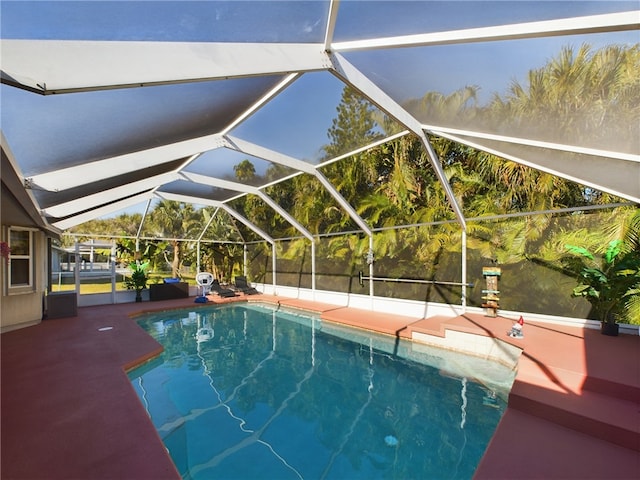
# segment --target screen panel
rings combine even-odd
[[[629,11],[637,9],[637,2],[631,1],[448,1],[399,1],[395,0],[379,1],[362,0],[341,2],[334,38],[336,42],[437,32],[529,22]]]
[[[321,42],[325,29],[329,1],[162,1],[66,1],[4,2],[2,8],[2,26],[3,38],[82,40],[100,40],[220,42]]]

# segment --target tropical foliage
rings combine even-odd
[[[568,243],[607,257],[600,249],[614,240],[633,246],[619,256],[638,249],[637,206],[621,206],[592,211],[588,208],[621,202],[614,196],[441,137],[428,136],[435,158],[429,155],[421,138],[409,133],[363,151],[358,150],[401,129],[349,87],[345,88],[332,125],[327,132],[329,143],[323,147],[320,172],[373,229],[376,277],[460,281],[462,246],[465,241],[469,278],[481,280],[481,267],[489,262],[502,265],[501,306],[506,309],[586,317],[590,315],[588,300],[569,297],[576,280],[562,267]],[[640,95],[640,46],[614,46],[595,50],[585,44],[579,48],[567,47],[543,66],[529,73],[526,84],[514,81],[504,95],[495,94],[486,105],[479,105],[479,87],[466,86],[449,94],[428,92],[402,106],[426,124],[482,124],[495,133],[514,126],[529,137],[598,148],[616,141],[620,151],[633,151],[640,115],[637,100]],[[248,244],[249,276],[256,281],[271,281],[272,249],[256,234],[229,216],[175,202],[162,201],[147,215],[140,250],[155,247],[144,254],[156,267],[169,264],[175,277],[186,264],[195,268],[197,248],[185,238],[203,238],[199,247],[201,268],[228,280],[241,269],[244,255],[242,244]],[[317,289],[361,292],[357,280],[358,270],[365,270],[369,239],[316,177],[302,173],[264,189],[266,194],[318,238],[315,242]],[[310,241],[254,194],[233,200],[229,205],[276,239],[278,284],[309,287],[311,272]],[[434,285],[376,283],[376,294],[426,300],[460,302],[461,289]],[[261,177],[247,158],[233,168],[237,181],[254,185],[282,177],[286,167],[273,165]],[[141,217],[117,217],[109,227],[93,222],[94,228],[135,238]],[[433,166],[441,167],[467,220],[466,233],[460,228]],[[638,293],[624,295],[627,320],[640,322]],[[481,304],[481,285],[477,284],[467,292],[469,304]],[[546,150],[544,155],[572,155]],[[359,153],[335,160],[353,150]]]
[[[640,251],[623,251],[623,242],[619,240],[613,240],[608,245],[599,263],[593,254],[584,248],[571,245],[565,246],[575,257],[565,260],[565,264],[570,272],[574,272],[578,278],[578,284],[572,291],[573,296],[586,298],[592,305],[593,313],[598,320],[609,323],[614,323],[619,320],[626,320],[627,312],[624,306],[631,296],[640,294]]]
[[[125,284],[128,289],[136,290],[136,301],[141,301],[141,291],[147,287],[147,271],[150,263],[148,262],[134,262],[129,265],[131,271],[131,275],[125,279]]]
[[[640,210],[637,210],[623,230],[622,239],[616,239],[609,242],[603,252],[593,253],[586,248],[573,245],[566,245],[567,250],[573,255],[562,258],[562,262],[566,271],[578,280],[578,285],[574,287],[572,293],[573,297],[584,297],[592,306],[592,315],[599,320],[610,323],[621,321],[629,322],[640,318]]]
[[[615,142],[619,151],[633,151],[637,136],[633,128],[620,128],[621,126],[637,124],[638,106],[637,100],[640,90],[637,69],[640,64],[640,48],[638,44],[630,47],[612,45],[596,50],[584,43],[577,49],[570,46],[566,47],[543,67],[529,72],[527,86],[514,81],[505,99],[495,96],[484,118],[488,121],[516,124],[531,137],[540,137],[577,145],[605,148]]]

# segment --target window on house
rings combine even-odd
[[[32,263],[33,259],[32,248],[32,231],[24,229],[10,228],[9,233],[10,260],[9,277],[9,288],[26,287],[31,287],[33,284],[33,270]]]

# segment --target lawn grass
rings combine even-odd
[[[98,278],[81,278],[80,290],[80,294],[111,293],[111,278],[106,276]],[[69,281],[74,282],[74,278],[68,277],[65,282],[55,283],[52,282],[51,292],[71,291],[75,291],[76,287],[75,283],[69,283]],[[150,274],[147,285],[162,283],[167,274],[158,273],[160,274]],[[121,275],[117,275],[115,285],[116,291],[125,291],[127,288]],[[181,277],[182,282],[186,282],[191,286],[196,286],[195,276],[189,276],[185,275]]]

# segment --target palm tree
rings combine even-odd
[[[611,45],[595,51],[588,45],[584,44],[578,49],[568,46],[562,49],[558,56],[540,69],[529,71],[528,86],[514,80],[504,100],[497,95],[483,114],[484,121],[492,126],[494,130],[501,131],[503,127],[526,133],[529,137],[577,145],[588,145],[596,148],[610,146],[613,140],[619,145],[618,151],[632,151],[637,136],[638,112],[637,101],[640,84],[637,72],[640,67],[640,45],[627,46]]]
[[[256,171],[254,165],[249,159],[245,159],[233,167],[235,175],[237,180],[243,183],[251,183],[256,177]]]
[[[183,245],[180,239],[192,236],[202,228],[201,215],[195,211],[194,204],[165,200],[161,200],[150,213],[150,223],[157,236],[166,239],[171,246],[173,258],[171,264],[173,278],[178,277],[181,264]]]
[[[410,100],[404,103],[404,107],[417,118],[421,121],[431,124],[455,124],[459,126],[468,122],[476,116],[477,112],[476,104],[479,87],[475,86],[467,86],[448,95],[444,95],[439,92],[427,92],[422,98]]]
[[[219,212],[214,218],[206,208],[202,209],[203,221],[209,225],[204,235],[204,238],[215,239],[216,243],[203,243],[200,248],[201,260],[201,267],[205,270],[211,272],[218,280],[231,280],[235,269],[239,267],[242,263],[243,255],[243,249],[241,245],[243,240],[235,224],[235,220],[225,212]]]

